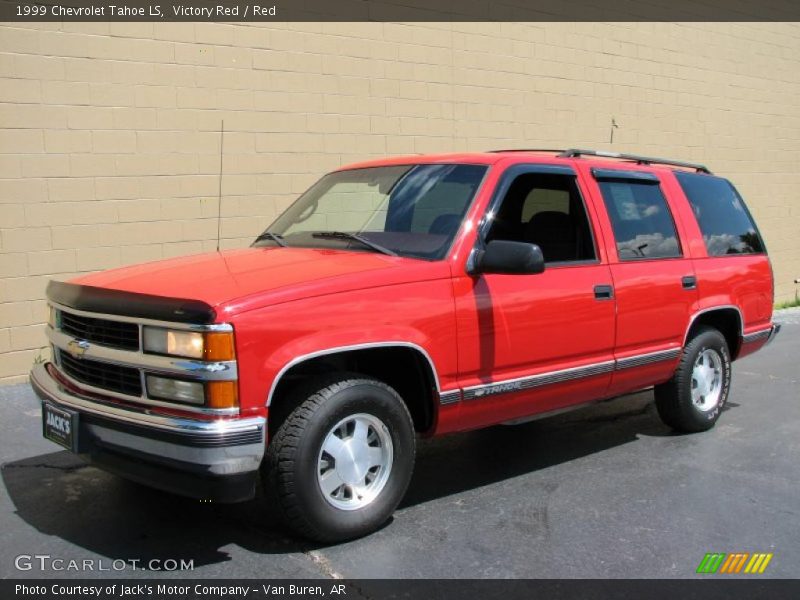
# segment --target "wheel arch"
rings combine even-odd
[[[268,420],[271,433],[278,426],[293,408],[289,393],[306,377],[338,372],[351,372],[373,377],[393,387],[404,401],[412,417],[416,431],[423,433],[431,432],[436,424],[439,395],[441,391],[437,369],[429,353],[422,347],[414,343],[405,341],[383,341],[327,348],[296,357],[284,365],[276,375],[270,387],[266,403],[271,416]]]
[[[714,327],[725,337],[731,356],[732,361],[736,359],[740,351],[743,334],[744,321],[741,310],[736,305],[722,305],[703,309],[695,313],[690,320],[683,342],[684,348],[699,327],[704,326]]]

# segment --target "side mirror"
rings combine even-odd
[[[479,273],[524,274],[535,274],[542,273],[545,268],[543,253],[538,245],[522,242],[499,240],[493,240],[487,244],[485,249],[475,259],[475,271]]]

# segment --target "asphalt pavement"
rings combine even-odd
[[[734,364],[734,378],[728,406],[714,430],[702,434],[676,435],[658,421],[650,391],[519,426],[503,426],[421,442],[416,471],[406,498],[392,520],[376,534],[349,543],[325,547],[297,539],[283,530],[263,500],[236,505],[209,505],[145,488],[90,467],[41,437],[40,411],[32,391],[25,385],[0,387],[0,577],[51,577],[366,578],[584,578],[691,577],[707,552],[766,552],[774,555],[762,577],[799,577],[800,566],[800,309],[780,312],[783,331],[769,347]],[[153,571],[147,565],[175,566],[170,560],[193,565],[193,570]],[[90,560],[94,572],[70,570],[71,561],[81,565]]]

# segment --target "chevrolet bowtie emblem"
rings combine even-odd
[[[90,346],[89,342],[85,340],[71,340],[67,345],[67,350],[71,356],[77,359],[81,358],[86,352]]]

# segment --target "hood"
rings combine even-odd
[[[366,252],[311,248],[265,248],[261,247],[208,253],[152,262],[95,273],[74,279],[71,283],[165,297],[199,300],[217,309],[232,313],[293,300],[366,288],[445,278],[450,276],[449,266],[443,261],[433,262]]]

